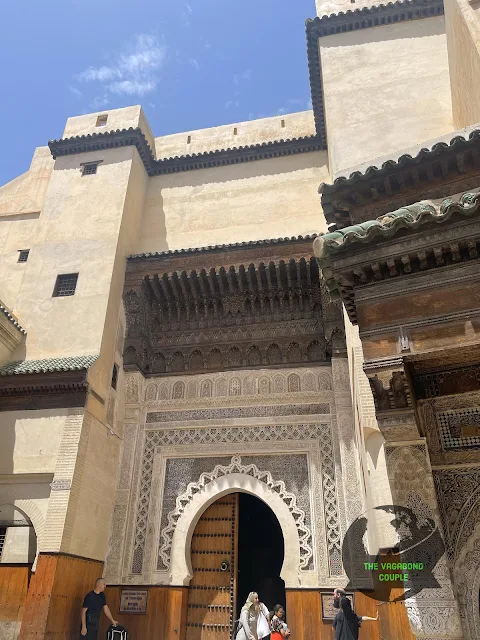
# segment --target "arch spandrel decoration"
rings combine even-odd
[[[253,464],[243,465],[240,456],[233,456],[229,465],[217,465],[212,472],[202,473],[197,483],[190,483],[184,493],[176,499],[176,508],[168,514],[168,524],[161,533],[160,538],[159,557],[164,565],[170,569],[172,584],[188,584],[192,575],[190,555],[190,544],[195,526],[204,510],[223,495],[233,492],[243,492],[252,494],[264,501],[275,513],[281,526],[285,544],[285,558],[281,576],[287,586],[299,586],[299,572],[307,567],[313,554],[311,543],[311,531],[305,524],[305,512],[297,507],[295,495],[287,491],[284,482],[274,480],[269,471],[261,471]]]

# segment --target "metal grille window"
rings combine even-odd
[[[83,165],[83,175],[92,175],[97,173],[97,168],[99,163],[88,163]]]
[[[7,529],[5,528],[0,528],[0,558],[1,558],[5,544],[6,534]]]
[[[29,254],[29,250],[19,250],[18,262],[26,262],[28,259]]]
[[[115,363],[113,366],[112,375],[111,385],[115,391],[117,387],[118,375],[118,367]]]
[[[73,274],[66,274],[58,275],[57,278],[53,294],[53,297],[57,297],[70,296],[75,294],[76,287],[78,278],[78,272]]]

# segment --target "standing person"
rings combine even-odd
[[[106,584],[102,578],[97,578],[94,590],[90,591],[84,598],[81,614],[81,637],[90,640],[97,640],[101,613],[103,611],[113,626],[117,626],[117,622],[114,620],[109,608],[106,603],[106,598],[104,593]]]
[[[347,597],[343,596],[340,601],[340,608],[335,617],[332,626],[335,632],[334,640],[358,640],[360,627],[363,621],[373,621],[378,620],[378,615],[374,618],[367,616],[359,616],[352,610],[350,601]]]
[[[269,627],[268,610],[264,604],[260,602],[257,592],[251,592],[248,596],[245,604],[242,608],[240,618],[240,627],[235,637],[235,640],[260,640],[269,635]]]
[[[276,604],[273,610],[273,614],[271,618],[270,626],[272,631],[271,636],[271,640],[281,640],[289,637],[291,632],[286,624],[283,620],[285,613],[284,609],[282,605]]]
[[[340,609],[340,604],[341,598],[346,596],[346,592],[342,589],[338,588],[334,589],[333,608]]]

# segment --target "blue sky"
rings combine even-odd
[[[2,98],[0,102],[0,117],[3,124],[3,142],[0,163],[0,186],[28,169],[34,148],[61,136],[65,121],[69,116],[141,103],[156,136],[308,109],[310,105],[304,22],[306,18],[315,16],[315,0],[128,0],[28,0],[19,3],[7,2],[2,8],[3,27],[0,48],[2,64]]]

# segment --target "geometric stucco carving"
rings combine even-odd
[[[244,474],[255,478],[267,486],[268,490],[277,494],[286,505],[294,520],[297,529],[300,547],[300,568],[308,568],[309,561],[313,554],[311,546],[311,532],[305,523],[305,512],[298,507],[296,496],[287,490],[284,481],[274,479],[269,471],[261,470],[254,464],[243,465],[240,456],[234,455],[229,465],[216,465],[212,472],[202,473],[197,482],[189,483],[186,490],[182,495],[177,497],[175,508],[167,516],[168,524],[161,532],[159,555],[163,559],[163,564],[166,568],[170,568],[170,553],[173,537],[177,523],[185,508],[197,493],[203,492],[207,484],[220,477],[232,474]]]

